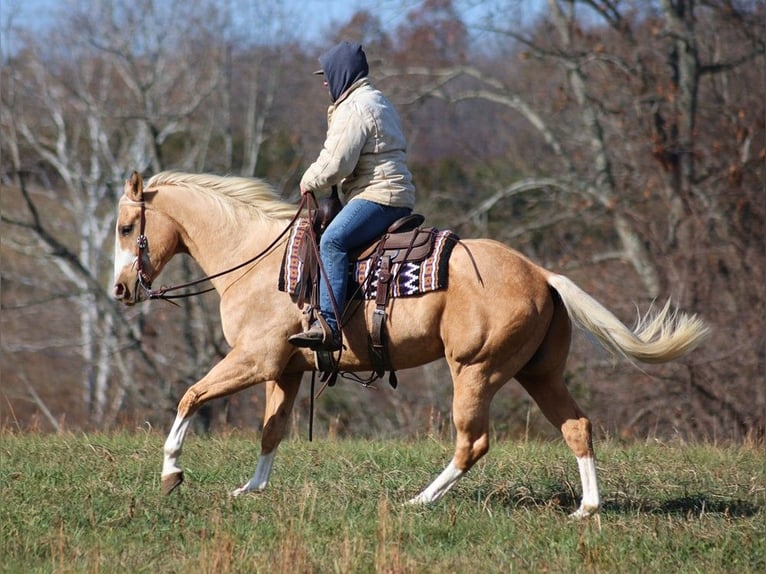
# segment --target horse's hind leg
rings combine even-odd
[[[554,292],[554,315],[543,341],[533,357],[515,376],[538,405],[545,416],[555,427],[561,430],[564,440],[573,452],[577,459],[582,486],[582,499],[580,507],[571,516],[579,518],[588,516],[597,512],[600,504],[594,453],[592,443],[591,423],[572,397],[564,382],[564,372],[571,339],[571,324],[565,309],[558,297]]]
[[[516,377],[532,397],[553,426],[560,429],[565,441],[576,457],[582,484],[582,501],[579,508],[571,515],[575,518],[582,518],[598,512],[599,503],[598,482],[596,476],[596,461],[593,451],[593,441],[590,422],[569,393],[561,377],[553,379],[543,379],[535,377],[524,377],[520,375]]]
[[[555,426],[561,430],[564,440],[573,452],[577,460],[582,486],[582,500],[579,508],[571,516],[578,518],[587,517],[597,512],[600,504],[594,453],[592,441],[591,423],[575,402],[565,385],[561,377],[546,378],[518,375],[517,378],[536,402],[547,419]]]
[[[300,386],[302,373],[297,374],[284,375],[277,381],[267,381],[266,386],[266,402],[264,422],[261,443],[261,452],[257,462],[254,474],[246,484],[234,490],[231,495],[236,496],[250,492],[261,492],[267,487],[271,472],[276,451],[285,433],[296,396]]]
[[[453,406],[453,418],[457,433],[456,448],[453,458],[440,475],[424,490],[418,495],[410,500],[409,504],[425,504],[435,502],[447,493],[460,479],[489,449],[489,420],[490,404],[495,393],[502,383],[493,386],[490,380],[482,371],[481,364],[461,369],[458,375],[453,368],[454,389]]]

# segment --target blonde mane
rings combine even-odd
[[[213,199],[227,217],[235,217],[238,210],[245,208],[259,217],[266,219],[288,219],[294,216],[297,209],[297,205],[289,203],[281,199],[272,186],[264,180],[237,176],[220,176],[209,174],[193,174],[174,171],[163,171],[152,176],[146,183],[146,189],[161,186],[182,186]]]

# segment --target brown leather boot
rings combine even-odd
[[[318,320],[314,321],[306,331],[289,337],[288,341],[292,344],[298,347],[314,350],[335,351],[341,349],[341,344],[340,335],[335,333],[321,317]]]

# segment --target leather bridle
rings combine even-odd
[[[317,202],[313,194],[303,194],[297,208],[296,213],[283,230],[269,245],[260,252],[249,259],[235,266],[217,273],[184,283],[170,286],[163,286],[158,289],[151,289],[151,279],[145,269],[144,258],[148,260],[149,242],[146,232],[146,201],[139,201],[140,209],[139,234],[136,239],[137,247],[137,255],[136,266],[138,283],[144,294],[144,298],[148,300],[155,299],[161,299],[173,303],[172,299],[185,298],[203,294],[212,291],[214,287],[191,292],[169,295],[169,293],[196,286],[238,270],[259,260],[272,250],[289,231],[306,208],[310,218],[312,209],[311,204],[312,199],[315,206]]]
[[[146,206],[145,201],[140,201],[140,213],[139,234],[136,240],[138,251],[136,263],[138,282],[146,294],[151,293],[151,281],[146,273],[144,269],[144,256],[148,257],[148,239],[145,234],[146,220]]]

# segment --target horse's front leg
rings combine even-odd
[[[259,492],[264,490],[268,484],[277,448],[284,436],[301,382],[302,372],[297,374],[283,375],[278,381],[268,381],[266,389],[266,403],[263,429],[261,443],[261,452],[257,462],[254,474],[247,483],[233,491],[232,495],[237,496],[251,492]]]
[[[176,418],[165,442],[164,447],[164,455],[161,479],[162,490],[163,494],[168,495],[183,482],[183,471],[179,464],[178,460],[181,454],[183,444],[191,419],[191,415],[182,415],[179,408]]]
[[[205,402],[234,393],[257,383],[274,378],[275,375],[255,364],[255,358],[252,352],[245,353],[235,348],[203,378],[188,389],[179,403],[175,420],[164,445],[164,458],[162,472],[162,490],[165,495],[169,494],[183,482],[183,471],[179,463],[183,445],[192,417]]]

